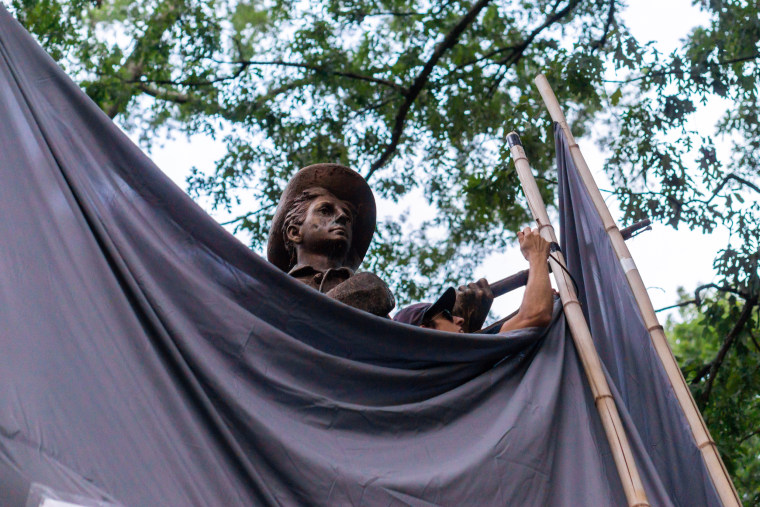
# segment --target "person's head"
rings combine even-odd
[[[267,257],[270,262],[285,272],[289,272],[298,261],[299,251],[310,254],[305,263],[348,267],[355,270],[359,267],[369,246],[375,229],[376,211],[374,197],[367,183],[356,171],[337,164],[316,164],[301,169],[293,176],[284,189],[272,220],[267,247]]]
[[[350,249],[353,235],[354,207],[350,202],[339,199],[326,189],[319,187],[313,187],[305,190],[292,201],[291,207],[285,215],[282,227],[283,241],[290,257],[290,264],[296,264],[301,254],[322,254],[341,265]]]
[[[464,319],[453,315],[452,312],[456,299],[456,292],[453,288],[449,288],[444,293],[435,303],[417,303],[404,308],[397,313],[393,318],[396,321],[427,328],[450,332],[464,332],[463,327]]]

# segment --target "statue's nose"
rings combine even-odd
[[[335,220],[338,223],[344,225],[348,223],[349,221],[349,216],[344,212],[343,211],[339,211],[338,215]]]

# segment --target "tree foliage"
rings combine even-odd
[[[760,505],[760,396],[760,361],[760,315],[756,295],[727,293],[723,287],[704,287],[697,291],[698,306],[691,305],[681,309],[682,323],[670,321],[667,325],[674,351],[692,391],[731,476],[746,505]],[[702,290],[709,292],[708,297],[702,297]]]
[[[528,220],[523,206],[516,206],[518,184],[503,143],[506,132],[519,128],[540,178],[550,170],[552,152],[545,149],[548,121],[538,95],[529,93],[534,75],[543,70],[558,87],[560,99],[571,106],[578,134],[606,99],[601,69],[617,48],[638,48],[618,21],[616,1],[534,1],[424,2],[403,0],[379,1],[227,1],[223,0],[67,2],[12,0],[17,15],[106,112],[149,142],[158,126],[224,136],[229,149],[210,175],[195,171],[189,182],[191,194],[210,196],[214,207],[229,207],[251,193],[259,205],[238,219],[237,228],[250,231],[252,246],[260,248],[266,236],[275,203],[285,182],[298,168],[319,161],[341,162],[362,172],[378,195],[397,202],[413,191],[422,192],[436,211],[434,219],[380,220],[367,267],[385,274],[402,302],[421,297],[429,288],[467,280],[478,260],[514,237],[512,232]],[[553,200],[553,187],[541,179],[548,202]]]
[[[736,393],[751,406],[759,392],[751,364],[760,352],[747,344],[758,307],[760,108],[760,20],[757,3],[743,0],[694,0],[710,19],[692,30],[677,50],[667,55],[633,37],[622,20],[620,0],[308,0],[6,0],[16,16],[102,109],[150,146],[158,129],[222,137],[229,148],[210,173],[196,170],[188,180],[190,194],[208,198],[215,208],[232,210],[242,198],[254,197],[255,207],[232,220],[238,231],[247,232],[253,248],[262,249],[276,201],[285,182],[300,167],[319,161],[341,162],[362,172],[378,196],[403,204],[409,195],[423,193],[435,214],[427,220],[408,213],[380,221],[365,268],[376,271],[391,283],[401,304],[437,291],[445,284],[467,282],[480,258],[510,242],[514,230],[528,221],[503,138],[511,129],[519,130],[547,202],[553,202],[555,189],[549,119],[531,81],[539,71],[547,75],[567,113],[576,137],[595,131],[610,155],[606,169],[627,222],[648,216],[667,225],[711,232],[721,227],[729,230],[729,244],[717,245],[715,287],[737,299],[696,299],[703,311],[673,330],[707,417],[736,473],[756,478],[756,437],[741,438],[760,427],[760,413],[748,412],[744,427],[715,403]],[[697,112],[717,102],[722,111],[716,126],[692,123]],[[740,486],[747,499],[756,498],[757,491],[748,483]]]

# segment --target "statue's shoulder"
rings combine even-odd
[[[395,306],[395,299],[389,287],[383,280],[373,273],[369,272],[358,272],[329,291],[327,295],[350,306],[381,316],[387,316]]]

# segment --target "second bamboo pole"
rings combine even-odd
[[[724,506],[741,506],[740,500],[714,442],[701,415],[669,345],[663,329],[658,320],[645,286],[622,236],[610,213],[587,164],[570,130],[564,115],[546,77],[539,73],[535,80],[538,89],[553,120],[558,123],[563,132],[568,143],[572,159],[603,223],[638,305],[642,317],[652,342],[690,427],[696,444],[700,450],[713,483]]]
[[[616,465],[629,507],[650,506],[626,435],[590,333],[574,289],[565,271],[556,260],[549,258],[551,264],[562,302],[568,326],[588,380]],[[557,238],[549,220],[547,212],[518,135],[512,132],[507,137],[513,160],[531,211],[538,225],[541,236],[549,242],[556,242]],[[564,258],[560,252],[554,252],[559,261],[564,265]]]

